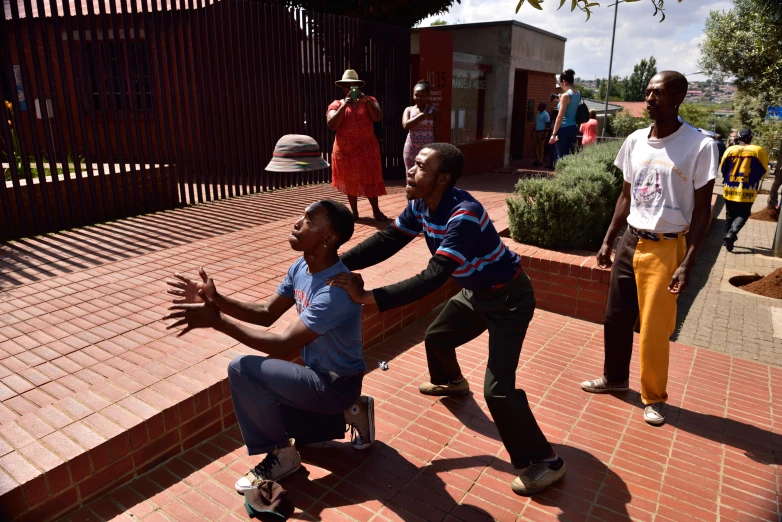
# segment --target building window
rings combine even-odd
[[[84,74],[86,104],[89,110],[94,111],[106,110],[111,111],[140,113],[152,111],[154,107],[146,48],[146,43],[123,39],[98,42],[87,41],[83,45]]]
[[[505,137],[495,135],[485,128],[488,121],[490,130],[494,115],[494,96],[486,96],[487,90],[491,93],[494,88],[495,75],[491,62],[485,57],[454,52],[453,57],[452,88],[452,102],[451,139],[452,143],[465,143],[490,137]]]

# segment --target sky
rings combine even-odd
[[[659,24],[660,16],[653,17],[654,8],[649,0],[641,0],[634,3],[621,3],[618,10],[613,66],[613,75],[628,76],[639,59],[655,56],[658,70],[672,69],[683,73],[691,80],[706,80],[705,75],[691,74],[698,72],[699,45],[703,40],[704,23],[710,11],[731,9],[731,0],[670,0],[666,2],[666,20]],[[574,69],[578,78],[589,79],[608,77],[614,7],[612,1],[603,1],[599,7],[594,7],[591,18],[587,23],[584,13],[579,10],[569,12],[570,1],[559,11],[555,9],[560,3],[556,0],[546,0],[541,3],[544,11],[538,11],[525,2],[517,15],[514,11],[518,0],[462,0],[461,4],[454,3],[449,13],[429,18],[421,23],[421,27],[428,27],[433,19],[444,19],[450,24],[498,21],[513,19],[567,37],[565,67]]]

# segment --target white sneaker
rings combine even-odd
[[[646,406],[644,410],[644,418],[647,423],[653,425],[661,425],[665,423],[666,413],[666,403],[662,402],[658,402],[653,404]]]
[[[351,433],[351,442],[354,449],[361,450],[368,448],[373,442],[375,438],[374,411],[374,399],[370,396],[364,396],[362,395],[351,408],[344,413],[345,421]]]
[[[235,485],[236,490],[240,493],[256,488],[261,481],[266,480],[277,482],[294,473],[301,467],[301,458],[295,447],[295,440],[290,438],[288,447],[276,449],[272,452],[268,453],[264,460],[237,481]]]

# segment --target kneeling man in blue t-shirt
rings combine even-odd
[[[264,352],[267,356],[239,356],[229,363],[228,375],[232,398],[238,421],[249,455],[267,454],[264,460],[237,481],[236,488],[240,493],[252,489],[262,480],[278,481],[300,468],[301,460],[294,444],[322,442],[344,437],[346,424],[353,428],[352,446],[357,449],[367,448],[374,440],[374,410],[372,397],[360,395],[365,368],[362,352],[361,306],[352,301],[345,290],[326,284],[328,280],[347,269],[338,256],[337,249],[353,235],[354,223],[352,213],[341,203],[325,200],[310,205],[295,224],[288,239],[293,249],[304,254],[289,269],[284,281],[266,303],[244,303],[220,294],[211,278],[200,268],[201,282],[178,274],[169,292],[182,298],[167,319],[179,319],[170,328],[184,326],[184,330],[211,327],[258,351]],[[269,327],[295,304],[298,316],[281,335],[251,328],[227,318]],[[301,347],[304,366],[284,360]]]

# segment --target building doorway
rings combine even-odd
[[[528,112],[527,101],[528,75],[527,71],[515,70],[511,129],[510,160],[518,160],[523,159],[523,153],[525,144]]]

